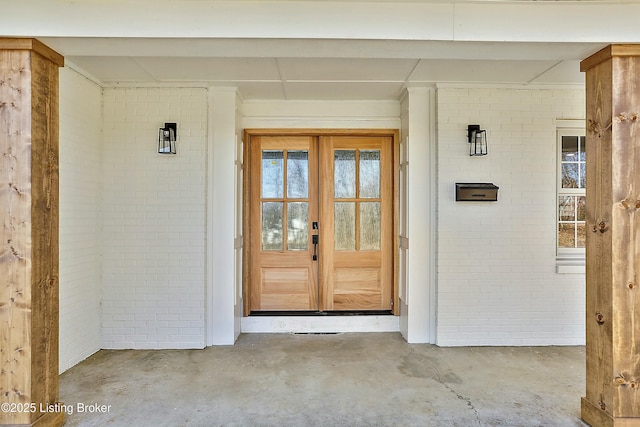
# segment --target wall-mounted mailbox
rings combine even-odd
[[[498,190],[500,188],[492,183],[456,183],[456,201],[497,201]]]

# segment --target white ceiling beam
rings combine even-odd
[[[611,43],[638,42],[640,38],[640,28],[637,17],[640,13],[640,4],[625,2],[586,2],[544,1],[533,2],[525,1],[519,3],[495,2],[455,4],[455,18],[454,41],[474,41],[551,42],[563,41],[568,42],[602,42]]]
[[[256,38],[399,39],[451,40],[453,33],[453,5],[445,3],[344,2],[332,1],[227,1],[125,0],[103,1],[23,0],[3,3],[0,19],[0,31],[6,36],[107,37],[153,37]]]
[[[222,58],[249,58],[253,57],[298,58],[375,58],[408,59],[444,59],[511,60],[552,60],[571,59],[580,60],[594,53],[602,47],[604,43],[575,43],[555,42],[551,50],[548,43],[504,42],[462,42],[409,40],[405,41],[393,40],[347,40],[291,39],[218,39],[186,38],[76,38],[38,37],[41,41],[67,57],[80,56],[110,56]]]
[[[548,42],[630,42],[640,40],[640,28],[635,21],[640,14],[640,4],[634,1],[599,2],[571,1],[520,1],[516,2],[488,1],[379,2],[365,1],[269,1],[159,0],[89,0],[79,1],[57,0],[22,0],[4,2],[0,16],[0,33],[4,36],[41,37],[222,38],[407,40]]]

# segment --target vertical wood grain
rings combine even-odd
[[[392,297],[393,305],[392,310],[394,315],[400,315],[400,306],[396,301],[399,295],[400,271],[400,265],[399,261],[400,257],[400,156],[399,131],[394,131],[392,138],[392,150],[393,154],[392,158],[393,188],[393,223],[394,225],[392,250],[393,262],[392,272],[393,278],[393,284]]]
[[[320,235],[321,243],[320,248],[321,306],[322,310],[330,311],[334,309],[334,248],[335,244],[334,237],[335,218],[334,213],[334,155],[333,146],[334,136],[323,136],[319,138],[320,150],[320,159],[319,172],[322,179],[320,179]]]
[[[0,343],[0,392],[3,402],[16,403],[28,403],[32,401],[31,378],[31,293],[32,273],[31,162],[31,76],[30,55],[28,51],[1,51],[0,57],[0,153],[3,162],[0,171],[0,202],[2,218],[0,264]],[[30,414],[11,414],[0,412],[0,423],[30,423]]]
[[[242,230],[243,238],[243,290],[243,315],[248,316],[251,310],[250,293],[251,274],[252,244],[251,220],[252,216],[252,212],[251,195],[250,191],[253,185],[251,181],[252,173],[252,156],[250,148],[252,144],[252,137],[250,133],[245,130],[244,134],[243,155],[243,226]]]
[[[590,71],[587,75],[586,142],[587,160],[587,250],[586,274],[587,282],[586,330],[587,356],[586,368],[587,380],[587,399],[605,411],[613,406],[612,387],[609,379],[612,369],[612,356],[611,287],[611,233],[600,232],[600,223],[610,223],[610,214],[607,206],[611,206],[611,126],[611,85],[611,71],[610,62],[605,62]]]
[[[640,426],[640,399],[638,395],[640,384],[640,298],[638,294],[640,266],[640,84],[640,48],[626,46],[624,50],[607,47],[582,63],[586,76],[587,208],[586,329],[586,396],[582,404],[582,418],[593,426]]]
[[[640,166],[640,129],[640,87],[637,82],[640,75],[640,57],[613,57],[613,79],[614,85],[612,131],[612,203],[611,207],[612,227],[612,308],[614,329],[613,334],[613,377],[614,407],[612,412],[614,417],[638,417],[640,422],[640,400],[637,395],[640,384],[640,303],[637,286],[640,257]]]
[[[32,201],[31,205],[32,217],[32,299],[31,338],[33,399],[38,402],[56,403],[58,396],[58,323],[59,316],[58,295],[59,291],[58,250],[58,216],[59,208],[58,185],[59,181],[58,158],[58,66],[35,53],[32,57],[32,149],[31,158],[32,170],[31,175]]]
[[[52,62],[51,57],[60,58],[55,52],[43,56],[39,52],[15,48],[15,39],[5,43],[0,38],[0,207],[0,337],[0,402],[34,404],[38,410],[31,412],[0,412],[0,424],[60,426],[64,419],[62,413],[40,413],[40,407],[58,402],[58,103],[58,67],[62,61]],[[43,44],[32,42],[27,44],[46,50]]]

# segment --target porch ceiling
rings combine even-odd
[[[533,85],[583,85],[584,77],[579,70],[579,61],[606,45],[599,43],[464,42],[403,40],[255,39],[153,38],[83,38],[41,37],[42,41],[64,55],[67,63],[91,75],[105,85],[166,84],[237,86],[245,99],[313,100],[397,100],[406,87],[432,83]]]

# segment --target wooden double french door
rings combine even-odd
[[[247,131],[245,135],[245,292],[245,313],[273,312],[392,311],[394,306],[395,232],[394,178],[397,172],[394,167],[395,147],[395,131],[361,132],[354,134],[278,134]]]

